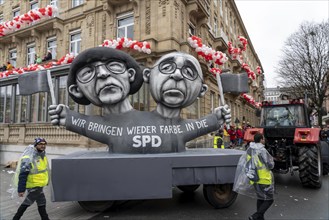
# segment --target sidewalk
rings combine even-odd
[[[90,213],[85,211],[75,202],[51,202],[50,187],[46,186],[44,190],[46,196],[47,204],[46,208],[50,219],[53,220],[75,220],[73,219],[85,220],[89,219],[97,215],[97,213]],[[20,204],[18,202],[21,200],[17,199],[11,199],[11,194],[6,191],[10,188],[11,180],[14,174],[12,168],[5,168],[2,164],[0,167],[0,220],[11,220],[16,212]],[[22,218],[22,220],[36,220],[40,219],[36,204],[35,202],[32,206],[27,209]]]

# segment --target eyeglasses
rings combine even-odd
[[[104,63],[97,65],[89,65],[84,67],[77,71],[77,80],[82,83],[87,83],[91,81],[95,76],[97,67],[101,66],[105,66],[107,70],[116,75],[123,74],[126,70],[127,69],[124,63],[119,62],[117,61],[113,61],[113,60],[106,63]]]
[[[166,61],[157,65],[159,69],[160,72],[167,75],[175,73],[176,69],[180,69],[180,71],[183,77],[189,80],[194,81],[199,75],[197,71],[193,68],[189,66],[185,66],[185,65],[180,68],[178,68],[176,63],[172,61]]]

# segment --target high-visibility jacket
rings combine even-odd
[[[266,168],[265,164],[263,164],[259,158],[259,156],[256,156],[256,164],[257,172],[259,179],[256,183],[260,184],[271,185],[272,183],[272,178],[271,171],[267,168]],[[247,160],[248,162],[251,158],[251,157],[248,153],[247,155]],[[252,184],[255,182],[251,181],[249,182]]]
[[[36,158],[32,158],[32,160],[29,155],[26,155],[22,157],[22,161],[24,159],[30,160],[31,161],[30,166],[31,164],[31,168],[27,178],[26,184],[26,188],[43,187],[47,185],[49,180],[48,171],[48,161],[46,156],[42,157],[38,156]]]
[[[225,149],[223,140],[221,136],[214,136],[213,144],[213,148],[218,148],[218,143],[220,143],[220,145],[221,149]]]

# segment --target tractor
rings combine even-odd
[[[321,188],[322,182],[322,175],[327,175],[329,170],[328,163],[329,165],[329,150],[328,143],[320,140],[320,128],[311,127],[310,119],[308,114],[309,110],[303,100],[282,100],[278,102],[268,101],[263,102],[260,114],[261,119],[259,128],[248,128],[245,133],[244,139],[247,143],[246,148],[253,139],[255,133],[259,132],[263,134],[266,141],[265,146],[269,153],[273,156],[275,164],[273,172],[285,174],[289,172],[292,176],[298,170],[300,180],[303,186],[313,188]]]

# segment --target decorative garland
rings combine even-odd
[[[103,44],[99,46],[106,47],[108,47],[118,49],[120,50],[124,48],[127,48],[135,50],[139,52],[143,52],[147,54],[151,54],[150,43],[146,42],[147,41],[141,42],[140,42],[123,37],[124,38],[118,38],[115,40],[104,40]]]
[[[250,104],[256,107],[256,108],[260,108],[262,105],[260,102],[256,102],[253,97],[245,93],[241,94],[241,96]]]
[[[242,67],[247,73],[249,78],[252,78],[250,79],[255,80],[256,79],[256,75],[255,74],[250,68],[248,65],[249,64],[244,63],[243,62]]]
[[[259,75],[262,74],[262,71],[260,66],[258,66],[257,65],[256,70]]]
[[[225,53],[223,53],[220,51],[216,51],[213,49],[203,44],[201,39],[195,36],[193,36],[188,38],[188,42],[192,48],[195,48],[195,51],[201,56],[208,62],[214,62],[215,64],[222,65],[226,62],[227,62],[228,59]]]
[[[221,65],[225,63],[228,59],[225,54],[219,51],[216,51],[211,48],[210,48],[203,44],[201,39],[195,36],[193,36],[188,38],[188,42],[192,48],[195,48],[195,51],[207,61],[209,62],[213,62],[219,65]],[[240,40],[243,46],[242,48],[233,48],[231,42],[229,42],[229,53],[231,54],[236,53],[240,56],[244,50],[245,51],[248,43],[246,39],[243,37],[239,36],[239,40]],[[260,108],[261,107],[261,103],[260,102],[256,102],[253,97],[245,93],[244,93],[240,95],[250,104],[256,107],[256,108]],[[249,78],[256,79],[255,74],[246,63],[242,63],[242,68],[246,70]],[[217,74],[221,74],[222,70],[218,68],[210,68],[209,70],[216,79],[217,75]],[[260,66],[259,69],[257,66],[257,70],[260,70]]]
[[[56,62],[49,62],[45,64],[39,65],[41,64],[31,64],[26,67],[15,68],[12,70],[7,70],[3,72],[0,72],[0,78],[9,77],[7,76],[13,75],[17,75],[22,74],[28,72],[35,71],[52,68],[54,66],[58,66],[60,65],[72,63],[73,59],[75,58],[73,54],[66,54],[66,55],[62,57]],[[119,49],[127,48],[135,50],[149,54],[151,53],[150,45],[147,41],[141,42],[131,40],[127,38],[119,38],[116,40],[105,40],[103,44],[99,46],[105,47],[109,47]]]
[[[216,79],[216,74],[221,74],[222,72],[222,70],[218,68],[212,68],[209,70],[212,74],[214,78],[215,77]]]
[[[228,53],[233,56],[232,57],[233,59],[237,59],[237,57],[240,57],[241,61],[242,59],[243,61],[242,52],[246,51],[246,48],[248,43],[247,39],[241,36],[238,36],[239,41],[240,41],[242,46],[238,48],[234,48],[232,45],[232,42],[229,41],[228,44]]]
[[[28,25],[33,22],[38,20],[45,19],[52,17],[55,12],[57,11],[57,7],[50,5],[49,5],[44,8],[34,9],[29,11],[25,14],[18,16],[17,16],[11,21],[4,22],[4,23],[0,25],[0,37],[1,37],[20,29],[23,25]]]
[[[195,48],[195,50],[198,54],[199,55],[203,57],[206,61],[210,63],[212,62],[219,65],[223,65],[224,63],[228,61],[228,59],[225,53],[223,53],[220,51],[216,51],[213,49],[203,44],[201,38],[194,36],[188,38],[188,42],[192,48]],[[209,70],[216,79],[216,73],[221,74],[222,72],[222,70],[218,68],[209,68]]]
[[[74,59],[74,55],[72,54],[67,54],[61,58],[56,62],[49,62],[45,64],[31,64],[26,67],[15,68],[11,70],[7,70],[3,72],[0,72],[0,78],[8,77],[8,76],[12,75],[16,75],[23,74],[27,72],[29,72],[47,69],[57,66],[71,63]]]

